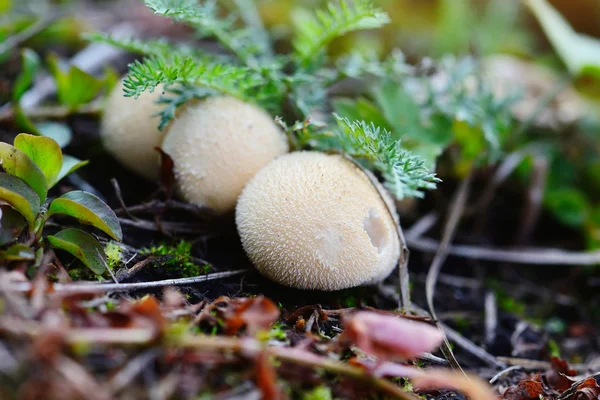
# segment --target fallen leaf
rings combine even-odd
[[[547,394],[543,387],[542,383],[536,380],[523,380],[516,385],[511,387],[504,392],[503,397],[504,400],[539,400],[540,396],[547,396]]]
[[[562,392],[570,388],[575,381],[569,378],[577,375],[576,371],[569,368],[568,363],[555,357],[553,357],[551,361],[552,365],[552,369],[546,375],[546,379],[550,388]]]
[[[341,340],[347,340],[357,345],[361,350],[384,359],[400,358],[405,359],[413,358],[425,352],[432,351],[438,347],[442,340],[442,336],[438,329],[428,324],[389,315],[384,315],[366,311],[362,311],[343,318],[345,329]]]
[[[597,400],[600,396],[600,387],[597,382],[594,378],[587,378],[583,383],[578,386],[576,391],[573,396],[573,400]]]

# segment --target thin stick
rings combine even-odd
[[[442,352],[454,369],[464,372],[457,361],[451,349],[450,345],[437,317],[434,304],[434,298],[437,280],[442,266],[448,254],[448,248],[453,239],[457,226],[465,207],[468,196],[472,174],[471,170],[466,178],[462,181],[452,201],[449,216],[444,228],[442,241],[434,257],[429,270],[426,281],[426,295],[429,311],[436,324],[444,336],[444,342],[441,348]]]
[[[93,293],[116,292],[123,292],[156,288],[160,287],[173,286],[190,285],[204,282],[212,280],[222,279],[237,275],[243,274],[247,270],[236,270],[232,271],[218,272],[195,277],[145,282],[133,283],[103,284],[98,284],[94,283],[90,284],[55,284],[53,287],[54,292],[65,293]],[[16,282],[8,290],[20,292],[27,292],[32,289],[32,285],[27,282]]]
[[[479,346],[462,335],[458,332],[442,322],[439,322],[439,326],[443,329],[444,334],[459,347],[489,365],[500,368],[506,367],[505,363],[495,357]],[[417,306],[413,308],[417,313],[417,315],[425,315],[429,314],[427,311]]]
[[[521,250],[512,250],[481,246],[461,245],[450,245],[448,248],[448,254],[460,257],[478,260],[523,264],[540,265],[570,265],[579,266],[600,264],[600,250],[588,252],[575,252],[549,248],[525,248]],[[407,238],[408,245],[413,249],[425,252],[436,253],[440,247],[440,242],[430,238],[424,238]]]

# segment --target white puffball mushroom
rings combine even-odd
[[[257,171],[276,157],[288,151],[287,137],[266,112],[255,105],[228,96],[210,97],[197,103],[188,105],[175,120],[169,129],[161,147],[173,159],[176,188],[185,201],[198,205],[210,207],[219,213],[224,213],[234,209],[238,197],[245,185]]]
[[[263,168],[250,180],[239,198],[236,210],[236,223],[244,249],[259,272],[275,282],[300,289],[337,290],[377,282],[386,278],[398,263],[401,246],[396,227],[397,215],[391,216],[386,203],[395,215],[393,203],[385,191],[379,192],[364,171],[342,156],[313,152],[297,152],[281,156]]]
[[[160,118],[153,115],[161,110],[164,106],[153,103],[162,95],[162,86],[155,88],[154,92],[143,92],[137,100],[132,97],[124,97],[123,90],[123,81],[113,89],[108,97],[102,119],[100,132],[103,144],[110,154],[121,164],[128,169],[149,180],[157,180],[159,176],[159,161],[160,157],[155,148],[161,145],[165,133],[158,130]]]

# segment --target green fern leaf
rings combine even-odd
[[[364,159],[374,168],[382,174],[385,180],[384,185],[399,199],[410,197],[423,197],[422,189],[435,189],[436,185],[440,180],[426,167],[423,159],[400,147],[400,141],[393,138],[390,132],[363,121],[352,121],[335,115],[339,129],[337,133],[343,151],[355,158]]]
[[[297,32],[293,44],[297,59],[300,65],[306,66],[334,39],[352,31],[378,28],[389,22],[389,16],[380,9],[374,6],[370,0],[340,0],[338,4],[329,3],[325,10],[319,10],[313,15],[306,12],[300,12],[296,14],[295,23]]]
[[[179,84],[198,86],[245,100],[250,100],[257,90],[258,86],[262,84],[263,78],[247,68],[243,67],[225,64],[215,64],[199,62],[191,58],[176,55],[171,59],[166,59],[154,56],[130,64],[129,74],[124,81],[125,96],[137,97],[146,90],[153,91],[156,86],[160,84],[170,85]]]
[[[234,25],[238,18],[234,13],[227,18],[220,18],[219,11],[215,0],[207,0],[200,3],[196,0],[144,0],[145,4],[156,14],[171,18],[176,21],[185,23],[195,28],[200,35],[214,37],[226,48],[239,58],[246,65],[253,68],[258,68],[258,61],[261,51],[261,42],[255,40],[252,28],[238,28]]]

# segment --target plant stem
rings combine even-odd
[[[55,105],[53,106],[45,106],[29,109],[22,109],[26,116],[34,120],[55,119],[63,119],[73,115],[97,115],[103,110],[103,102],[99,101],[94,101],[94,102],[80,106],[74,109],[68,107]],[[12,119],[14,116],[14,109],[9,108],[0,113],[0,122],[6,121]]]

